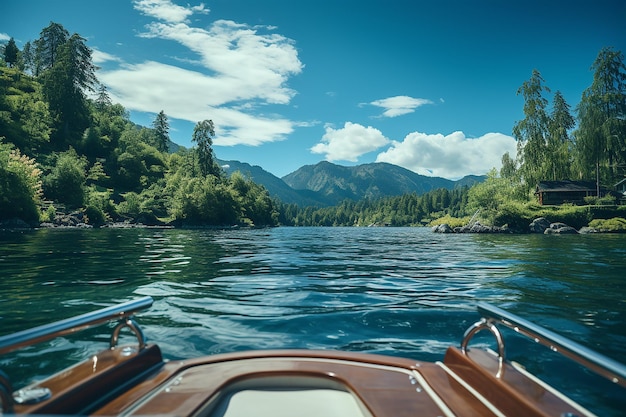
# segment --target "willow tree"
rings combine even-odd
[[[582,176],[591,176],[595,172],[598,190],[601,182],[611,182],[619,178],[619,174],[626,166],[626,68],[623,54],[610,48],[603,48],[599,53],[591,68],[594,72],[593,83],[583,93],[581,101],[577,107],[579,127],[575,134],[578,161]]]
[[[519,171],[527,189],[534,187],[538,182],[546,178],[546,169],[548,156],[547,139],[549,135],[550,118],[547,112],[548,100],[543,97],[543,93],[551,91],[544,84],[544,80],[538,70],[533,70],[531,78],[523,83],[516,93],[524,97],[524,105],[523,109],[525,118],[515,123],[513,129],[513,134],[517,141],[517,157],[519,161]]]

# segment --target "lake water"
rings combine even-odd
[[[339,349],[405,356],[428,361],[442,359],[447,345],[459,345],[466,328],[479,319],[474,306],[477,301],[489,302],[557,332],[623,363],[626,350],[626,235],[443,235],[421,228],[280,228],[258,230],[48,229],[21,232],[0,230],[0,334],[6,334],[148,295],[156,300],[152,308],[139,314],[138,321],[149,341],[158,342],[167,358],[176,359],[237,350],[279,348]],[[547,349],[504,330],[508,356],[601,415],[621,415],[626,408],[625,391],[559,358]],[[105,326],[70,337],[64,337],[0,357],[0,368],[11,377],[16,388],[106,348],[111,330]],[[490,345],[490,337],[481,333],[476,343]]]

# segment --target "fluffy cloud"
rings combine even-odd
[[[311,152],[319,154],[324,154],[327,161],[345,161],[356,162],[359,156],[378,149],[390,143],[390,141],[378,130],[372,127],[365,127],[359,124],[346,122],[343,128],[337,129],[327,126],[326,131],[321,142],[311,148]]]
[[[396,97],[391,97],[374,101],[369,104],[385,109],[381,116],[388,117],[395,117],[414,112],[417,107],[429,104],[433,104],[433,102],[429,100],[420,98],[415,98],[407,96],[394,96]]]
[[[174,4],[169,0],[135,0],[134,7],[145,15],[157,19],[146,26],[146,30],[138,36],[145,38],[156,38],[174,42],[197,55],[196,70],[152,61],[137,63],[123,63],[114,68],[101,71],[99,77],[107,87],[112,98],[130,110],[153,113],[164,110],[169,117],[195,122],[209,118],[216,122],[215,145],[234,145],[239,144],[258,145],[264,142],[280,140],[293,131],[296,123],[279,117],[254,114],[256,109],[267,104],[288,104],[295,94],[287,85],[288,78],[302,71],[303,66],[299,59],[293,41],[281,35],[271,32],[272,28],[259,26],[254,27],[225,20],[216,21],[206,28],[198,28],[190,25],[189,17],[196,13],[209,13],[204,5],[184,7]],[[94,62],[116,61],[114,56],[98,51],[94,53]]]
[[[10,40],[10,36],[5,33],[0,33],[0,41],[6,41]]]
[[[501,157],[507,151],[513,159],[516,154],[516,141],[512,137],[498,133],[489,133],[477,138],[467,138],[463,132],[455,132],[446,136],[439,134],[431,135],[414,131],[401,142],[394,141],[388,150],[378,155],[376,162],[386,162],[401,166],[423,175],[436,176],[453,179],[462,177],[469,174],[482,175],[488,172],[492,168],[501,166]]]
[[[170,23],[174,23],[185,22],[189,16],[195,13],[207,13],[210,11],[205,8],[204,4],[200,4],[199,6],[185,7],[174,4],[169,0],[136,0],[134,3],[134,8],[142,13],[146,15],[151,16]]]

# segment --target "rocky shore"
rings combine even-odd
[[[524,233],[547,234],[578,234],[601,233],[605,231],[590,227],[584,227],[579,230],[566,224],[559,222],[552,222],[544,217],[540,217],[533,220],[529,225],[527,230],[522,230],[516,231],[509,229],[506,225],[501,227],[495,226],[489,226],[483,225],[478,222],[467,226],[451,228],[448,224],[443,224],[432,227],[432,231],[436,233]]]

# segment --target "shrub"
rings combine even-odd
[[[604,232],[626,232],[626,219],[622,218],[613,218],[609,219],[598,219],[592,220],[589,224],[590,227],[597,229]]]
[[[42,189],[40,177],[41,172],[37,166],[35,160],[21,154],[19,150],[14,148],[13,145],[5,144],[0,141],[0,219],[18,218],[27,222],[34,223],[38,222],[40,216],[38,205],[41,199]]]
[[[77,155],[76,151],[70,149],[69,151],[59,154],[57,158],[56,163],[51,172],[44,180],[44,186],[45,194],[50,198],[73,207],[81,207],[85,199],[85,186],[86,176],[85,169],[87,164],[85,160]]]
[[[461,218],[453,217],[448,214],[432,221],[427,225],[432,226],[437,226],[443,224],[448,224],[451,228],[460,227],[467,225],[470,220],[470,217],[465,217]]]

